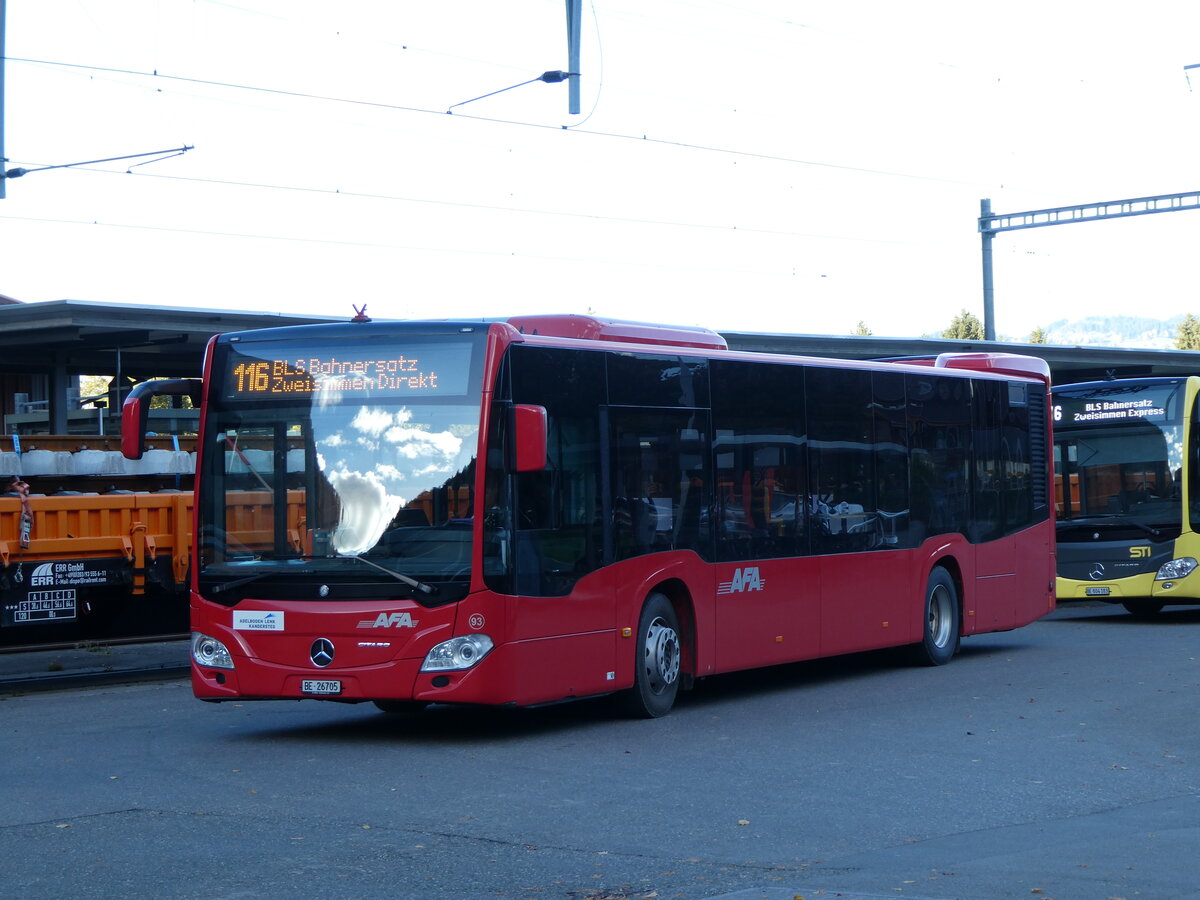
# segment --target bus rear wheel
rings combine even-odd
[[[681,646],[678,618],[672,605],[665,595],[654,593],[648,597],[640,614],[635,651],[635,683],[623,697],[624,710],[634,717],[653,718],[665,715],[672,709],[678,692],[680,678]]]
[[[1151,600],[1128,600],[1122,602],[1122,605],[1128,613],[1136,618],[1148,619],[1153,618],[1161,612],[1165,605],[1163,602]]]
[[[937,666],[947,664],[958,651],[960,643],[960,609],[957,589],[953,579],[945,568],[938,566],[931,572],[926,589],[923,622],[923,637],[920,643],[913,646],[914,661],[921,665]]]

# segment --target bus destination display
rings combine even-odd
[[[224,372],[225,386],[223,396],[227,399],[305,397],[320,393],[369,394],[375,398],[461,395],[465,393],[471,364],[472,345],[467,343],[412,345],[402,348],[385,348],[357,351],[340,344],[335,350],[314,346],[297,353],[295,343],[275,348],[259,345],[244,348],[254,353],[244,353],[238,348],[230,348]]]
[[[1151,397],[1142,392],[1137,395],[1098,395],[1072,397],[1060,393],[1056,397],[1054,416],[1056,424],[1060,426],[1126,422],[1169,423],[1173,420],[1170,411],[1174,388],[1163,391],[1154,391]]]

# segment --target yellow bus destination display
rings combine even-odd
[[[222,396],[227,399],[306,397],[320,393],[361,394],[375,398],[461,395],[465,393],[469,374],[473,344],[467,343],[407,344],[402,348],[383,345],[371,350],[360,350],[341,344],[336,347],[314,346],[301,350],[292,342],[281,346],[256,344],[242,348],[230,347],[225,366]]]

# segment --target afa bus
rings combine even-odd
[[[732,352],[715,332],[562,315],[489,322],[370,322],[288,327],[217,336],[208,347],[203,378],[142,383],[124,405],[123,450],[136,457],[151,395],[190,393],[201,401],[190,597],[193,693],[207,701],[296,698],[374,703],[387,712],[440,703],[530,706],[613,693],[633,715],[657,717],[671,710],[679,690],[713,674],[906,644],[921,663],[943,665],[957,653],[960,637],[1021,627],[1054,609],[1048,368],[1040,359],[1006,354],[949,354],[915,363],[868,363]]]
[[[1200,443],[1196,438],[1200,376],[1128,378],[1057,386],[1053,391],[1055,498],[1057,513],[1058,600],[1091,599],[1121,605],[1132,615],[1141,618],[1156,616],[1167,605],[1200,604],[1200,575],[1194,575],[1200,556]]]

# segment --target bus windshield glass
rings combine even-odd
[[[366,583],[379,583],[380,591],[438,604],[465,595],[470,575],[473,496],[480,413],[479,359],[483,346],[475,336],[432,336],[378,340],[360,346],[349,342],[266,341],[216,344],[203,442],[199,555],[201,588],[216,600],[235,602],[248,592],[270,597],[273,585],[295,597],[295,578],[355,584],[359,597]]]
[[[1178,382],[1149,381],[1100,383],[1054,390],[1055,473],[1057,509],[1060,529],[1072,524],[1136,529],[1163,536],[1177,535],[1181,525],[1181,470],[1184,456],[1183,385]]]

